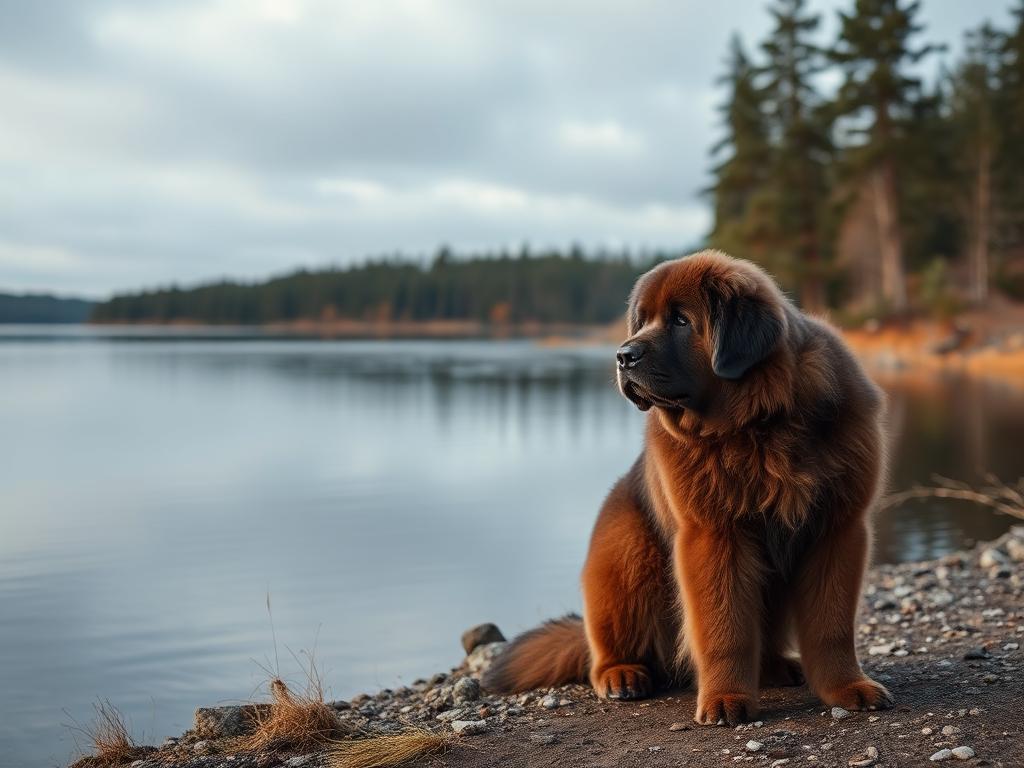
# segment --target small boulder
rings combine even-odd
[[[465,631],[461,637],[461,642],[465,652],[469,656],[477,647],[482,645],[497,642],[504,642],[506,639],[498,627],[492,623],[485,623],[473,627]]]
[[[970,746],[959,746],[951,750],[953,756],[961,760],[967,760],[972,758],[975,756],[975,752]]]
[[[466,665],[471,674],[480,675],[484,673],[494,660],[507,646],[508,642],[493,642],[477,646],[466,658]]]
[[[194,716],[194,729],[197,735],[205,739],[213,739],[242,736],[250,730],[252,725],[252,707],[246,706],[222,706],[220,707],[206,707],[196,709]]]

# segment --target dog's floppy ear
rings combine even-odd
[[[739,379],[752,367],[766,358],[776,348],[783,331],[782,320],[767,301],[754,296],[713,294],[711,304],[712,336],[712,365],[715,375],[725,379]]]
[[[641,291],[641,286],[647,276],[647,273],[638,278],[631,291],[628,299],[626,319],[627,319],[627,338],[631,338],[639,332],[641,325],[640,321],[638,304]]]

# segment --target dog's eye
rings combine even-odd
[[[689,321],[688,317],[684,314],[680,312],[674,312],[672,319],[673,324],[677,326],[689,326]]]

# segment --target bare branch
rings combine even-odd
[[[907,490],[888,495],[881,501],[880,509],[889,509],[897,507],[911,500],[931,498],[942,498],[962,500],[982,505],[1001,513],[1024,520],[1024,478],[1018,481],[1017,487],[1009,486],[990,473],[985,478],[988,485],[973,487],[968,484],[938,475],[933,475],[934,486],[917,485]]]

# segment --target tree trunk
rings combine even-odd
[[[801,305],[804,310],[813,313],[821,313],[825,308],[825,301],[819,252],[814,242],[816,238],[814,233],[804,234],[807,242],[803,250],[801,269],[804,274],[801,289]]]
[[[905,275],[903,266],[898,204],[895,185],[895,171],[891,160],[885,160],[881,166],[873,172],[873,194],[876,223],[879,239],[881,266],[881,294],[888,310],[898,314],[904,313],[907,308],[907,301]]]
[[[971,300],[979,305],[988,299],[988,276],[991,192],[990,181],[990,148],[986,143],[980,147],[976,177],[974,224],[970,254]]]

